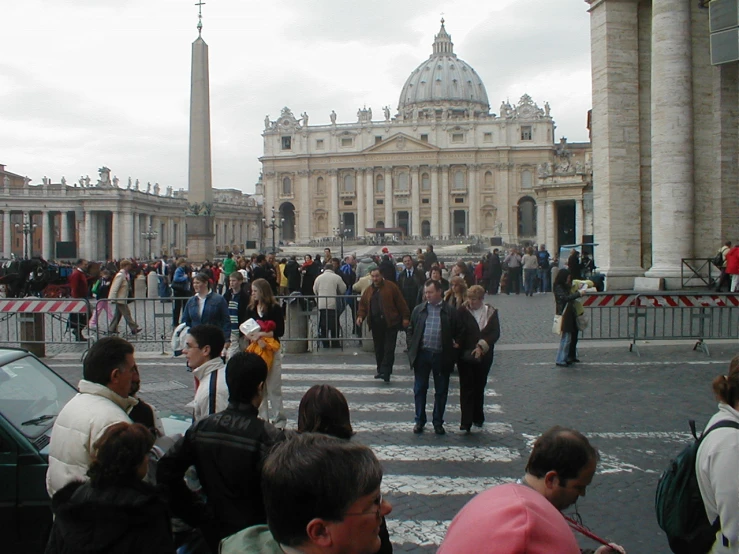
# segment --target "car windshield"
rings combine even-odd
[[[0,366],[0,412],[13,426],[30,440],[34,440],[46,431],[53,424],[58,413],[76,393],[74,388],[33,356],[26,356]]]

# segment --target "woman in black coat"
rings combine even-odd
[[[154,488],[142,481],[148,469],[148,455],[154,441],[152,434],[142,425],[122,422],[110,426],[93,446],[95,452],[88,473],[89,481],[85,483],[75,481],[65,486],[54,495],[52,502],[55,519],[45,554],[150,554],[175,553],[175,548],[170,527],[170,517],[166,506],[157,495]]]
[[[484,420],[484,404],[485,390],[494,355],[494,346],[500,336],[500,325],[498,311],[492,306],[484,303],[485,290],[482,286],[474,285],[467,292],[467,299],[459,309],[465,330],[464,344],[460,345],[461,355],[457,365],[459,370],[461,419],[460,430],[469,433],[473,424],[477,427],[482,427]]]
[[[579,361],[577,357],[576,348],[578,332],[575,307],[573,301],[585,294],[585,290],[571,293],[572,277],[569,270],[564,268],[559,270],[553,286],[553,293],[555,297],[555,314],[562,316],[560,345],[556,357],[556,366],[565,367]]]

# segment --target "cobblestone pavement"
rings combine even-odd
[[[503,335],[498,347],[486,397],[486,427],[467,436],[459,431],[458,378],[453,376],[446,417],[447,435],[413,434],[412,374],[402,350],[404,337],[400,332],[395,371],[389,386],[374,380],[373,357],[350,343],[344,350],[285,356],[282,377],[290,427],[295,425],[298,402],[303,392],[317,382],[331,383],[346,392],[358,440],[372,446],[385,467],[384,490],[395,507],[388,521],[397,552],[434,553],[451,519],[474,494],[496,484],[522,477],[533,439],[554,424],[574,427],[587,434],[602,453],[597,475],[578,507],[584,521],[596,534],[622,544],[630,554],[658,554],[670,552],[652,514],[654,491],[660,472],[688,439],[688,418],[694,418],[702,427],[716,408],[710,388],[713,377],[726,369],[737,345],[712,344],[710,358],[684,343],[641,347],[641,356],[629,352],[626,343],[582,343],[579,365],[564,369],[553,366],[557,337],[551,334],[552,295],[526,296],[488,298],[500,309]],[[138,350],[138,358],[143,384],[141,396],[164,412],[187,415],[185,404],[192,399],[192,379],[182,360]],[[75,354],[52,358],[48,362],[73,383],[81,376],[81,367]],[[583,547],[598,546],[585,539],[580,540]]]

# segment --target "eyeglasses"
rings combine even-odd
[[[371,514],[374,514],[377,519],[381,519],[381,510],[383,502],[383,496],[381,492],[373,503],[373,507],[367,510],[360,512],[345,513],[343,517],[352,516],[359,516]]]

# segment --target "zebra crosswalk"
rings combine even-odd
[[[521,472],[522,454],[518,449],[500,442],[513,435],[513,426],[503,420],[503,411],[492,378],[486,391],[486,424],[469,436],[458,430],[460,409],[458,379],[452,376],[445,416],[448,435],[436,436],[429,424],[426,433],[416,436],[412,432],[414,418],[413,377],[407,369],[397,365],[390,384],[379,383],[373,379],[375,364],[318,364],[284,363],[282,369],[284,408],[289,415],[296,414],[301,396],[314,384],[327,383],[337,387],[346,396],[352,416],[352,426],[357,434],[355,439],[370,446],[384,466],[383,491],[395,507],[388,519],[391,540],[405,552],[434,552],[442,541],[451,520],[468,499],[491,486],[513,482]],[[429,420],[433,406],[434,389],[432,381],[429,389],[427,407]]]

